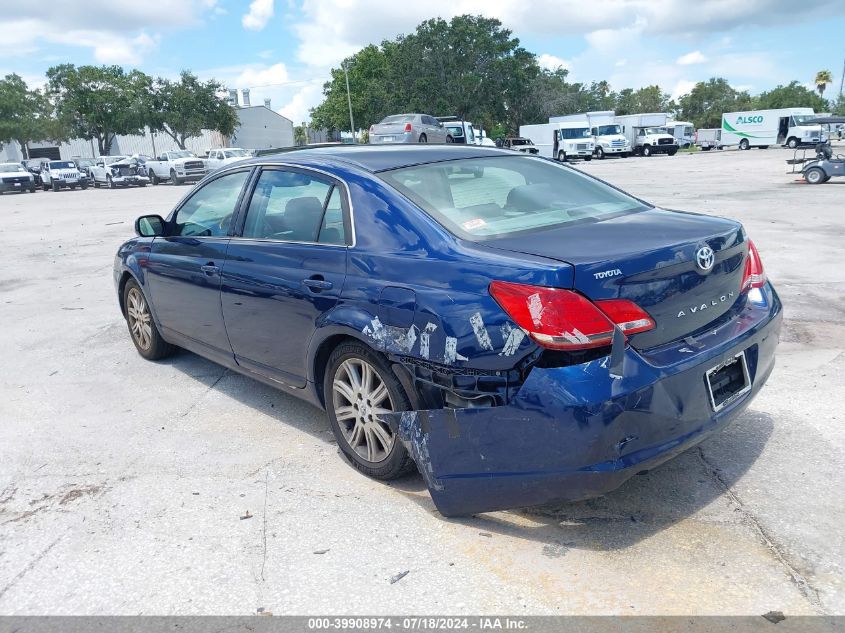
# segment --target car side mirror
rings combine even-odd
[[[165,221],[160,215],[145,215],[136,219],[135,224],[135,231],[138,236],[143,237],[154,237],[164,235]]]

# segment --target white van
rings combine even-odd
[[[770,145],[787,145],[791,150],[803,145],[813,145],[826,140],[819,125],[806,124],[806,120],[816,117],[812,108],[784,108],[782,109],[764,110],[724,113],[722,117],[722,145],[738,145],[739,149],[746,150],[752,147],[766,148]]]
[[[531,140],[539,151],[540,156],[552,158],[562,161],[579,158],[590,161],[594,150],[594,142],[588,124],[586,120],[553,123],[528,125],[520,126],[520,136]]]
[[[669,120],[665,125],[666,132],[673,137],[681,148],[686,148],[695,143],[696,138],[695,133],[694,124],[690,122]]]

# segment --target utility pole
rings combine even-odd
[[[347,96],[349,110],[350,124],[352,133],[353,143],[357,142],[356,141],[354,122],[351,101],[348,74],[345,62],[343,66],[345,76]]]
[[[841,97],[843,93],[843,87],[845,84],[845,61],[843,61],[843,70],[840,82],[840,86],[839,95]]]

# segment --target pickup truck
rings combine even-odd
[[[208,167],[204,161],[188,150],[164,151],[154,160],[146,161],[147,173],[152,184],[156,185],[163,181],[169,181],[176,186],[189,181],[200,181],[208,172]]]

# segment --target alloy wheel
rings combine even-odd
[[[127,294],[127,304],[126,311],[131,333],[137,344],[142,350],[149,350],[152,342],[152,337],[151,316],[146,301],[139,289],[132,287]]]
[[[336,420],[346,442],[360,457],[368,462],[377,463],[386,459],[394,445],[395,437],[388,425],[378,420],[379,415],[394,412],[394,406],[387,387],[378,371],[365,360],[358,358],[349,358],[341,363],[335,373],[332,385],[332,401]]]

